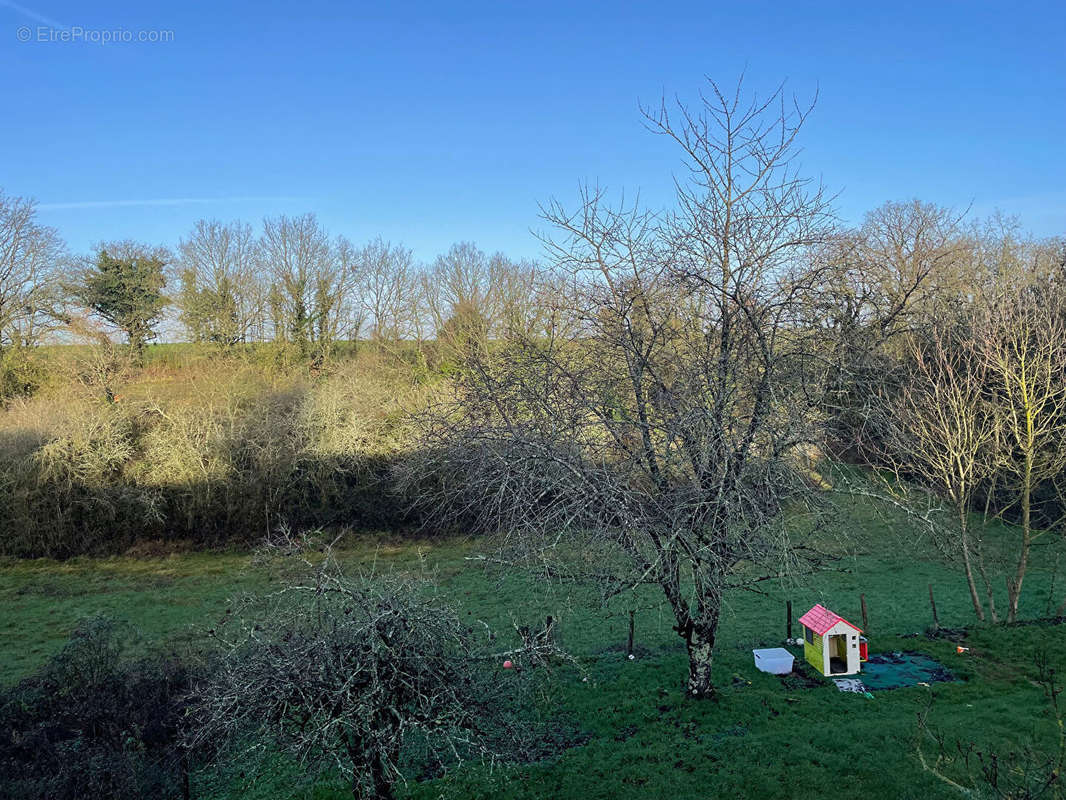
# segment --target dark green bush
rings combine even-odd
[[[0,798],[71,800],[78,798],[181,798],[186,785],[187,763],[178,744],[185,699],[190,690],[195,672],[172,655],[130,657],[131,629],[106,617],[83,621],[64,648],[36,673],[0,693]]]

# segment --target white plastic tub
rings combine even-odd
[[[752,650],[756,667],[763,672],[780,675],[787,674],[792,671],[794,662],[794,655],[783,648],[769,648]]]

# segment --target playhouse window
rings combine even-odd
[[[813,630],[805,625],[804,627],[805,639],[807,643],[813,644]]]

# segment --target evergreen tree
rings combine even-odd
[[[102,246],[97,254],[95,262],[85,274],[81,288],[82,301],[90,310],[125,333],[131,346],[138,354],[142,354],[147,341],[155,336],[155,328],[168,301],[161,291],[165,285],[164,269],[167,263],[166,251],[153,250],[130,243],[123,243],[116,246]]]

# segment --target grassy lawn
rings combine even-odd
[[[475,541],[387,546],[355,541],[344,552],[345,563],[379,569],[413,569],[421,556],[464,612],[498,626],[541,623],[547,613],[559,618],[562,643],[583,662],[588,680],[567,669],[554,677],[560,707],[589,735],[588,741],[542,763],[487,772],[471,768],[447,784],[411,782],[400,794],[412,797],[607,798],[816,797],[836,787],[864,797],[954,797],[960,793],[923,769],[915,756],[916,715],[932,701],[929,724],[953,741],[996,743],[1005,751],[1041,736],[1049,745],[1052,726],[1036,676],[1034,655],[1044,651],[1061,673],[1066,669],[1066,627],[1045,624],[971,628],[966,641],[973,653],[957,655],[954,642],[914,635],[929,626],[928,584],[933,583],[942,626],[969,626],[974,618],[960,573],[914,544],[904,520],[882,518],[855,504],[845,515],[854,550],[834,571],[807,579],[804,585],[766,587],[766,595],[738,592],[729,596],[714,669],[722,697],[715,703],[690,702],[681,695],[686,659],[667,612],[653,592],[603,610],[583,590],[549,589],[531,580],[489,574],[463,558],[479,548]],[[0,567],[0,599],[6,612],[0,622],[0,675],[5,682],[26,674],[56,650],[79,618],[102,612],[130,619],[148,638],[190,647],[235,593],[265,587],[277,578],[252,564],[248,555],[202,553],[140,559],[127,558],[8,562]],[[859,593],[865,593],[869,607],[871,652],[911,649],[926,652],[955,672],[958,682],[880,692],[872,699],[838,692],[830,683],[801,689],[754,669],[751,648],[779,645],[784,637],[784,600],[792,599],[796,617],[814,602],[822,602],[860,625]],[[1054,564],[1062,543],[1038,547],[1023,597],[1022,618],[1045,617]],[[342,787],[321,786],[292,793],[282,775],[276,782],[233,797],[346,797]],[[637,604],[636,635],[639,657],[630,663],[623,654],[629,606]],[[1061,602],[1066,580],[1054,591]],[[215,786],[210,796],[228,796]]]

